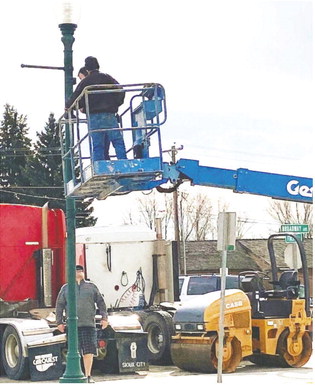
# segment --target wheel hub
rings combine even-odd
[[[16,366],[18,362],[19,353],[19,349],[18,342],[15,336],[11,334],[7,339],[5,346],[6,361],[11,368],[17,367]]]

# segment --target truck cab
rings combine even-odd
[[[199,297],[199,296],[210,292],[217,291],[221,289],[221,276],[216,274],[209,275],[201,275],[179,276],[179,282],[180,302],[185,302],[188,300]],[[226,275],[226,289],[238,289],[238,275]]]

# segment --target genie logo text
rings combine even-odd
[[[310,199],[313,195],[313,187],[311,187],[304,185],[300,185],[300,182],[296,180],[292,180],[288,182],[287,186],[287,190],[290,195],[295,195],[293,196],[300,195],[304,197],[310,197]]]

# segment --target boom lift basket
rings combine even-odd
[[[160,84],[152,83],[151,84],[111,85],[95,85],[86,87],[81,94],[63,116],[59,120],[59,129],[64,170],[68,170],[68,175],[72,176],[66,181],[65,186],[66,195],[74,197],[95,197],[99,199],[104,199],[111,194],[116,195],[138,190],[144,190],[151,189],[162,183],[162,172],[163,166],[160,127],[166,120],[166,106],[164,89]],[[119,124],[119,128],[109,128],[98,130],[93,130],[93,133],[100,131],[119,130],[124,134],[124,140],[126,145],[127,159],[116,159],[115,155],[110,155],[110,159],[93,161],[91,151],[93,144],[90,128],[89,98],[95,94],[118,93],[125,92],[125,104],[129,105],[120,115],[116,115]],[[86,108],[86,116],[81,117],[79,103],[84,98]]]

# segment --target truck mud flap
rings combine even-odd
[[[55,380],[59,379],[62,375],[65,369],[62,363],[61,350],[63,343],[57,343],[52,345],[40,346],[34,346],[28,348],[29,358],[30,376],[32,381],[42,381]]]
[[[94,367],[100,370],[104,373],[112,374],[113,373],[133,373],[137,371],[145,371],[149,369],[147,355],[147,334],[142,332],[129,332],[125,331],[117,332],[110,330],[110,334],[105,328],[104,330],[99,330],[98,336],[98,340],[104,340],[106,347],[106,352],[104,357],[100,360],[94,360]]]

